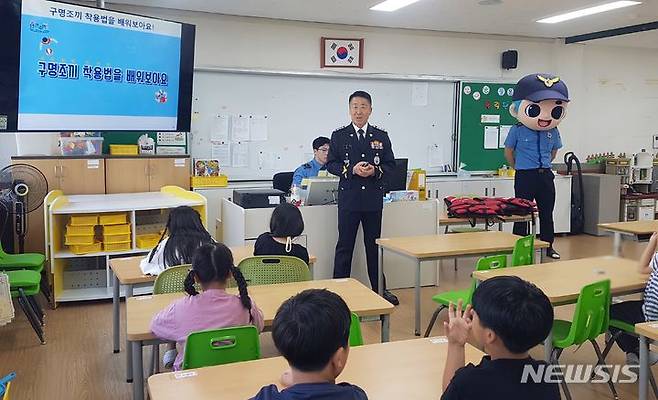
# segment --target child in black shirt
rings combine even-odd
[[[537,366],[545,363],[531,358],[528,353],[530,349],[543,341],[551,331],[553,320],[553,309],[549,300],[543,292],[535,286],[517,277],[501,276],[484,281],[475,290],[472,300],[472,310],[470,304],[462,314],[461,301],[456,310],[451,303],[449,310],[449,321],[444,323],[449,346],[443,379],[443,391],[442,400],[471,399],[490,399],[557,400],[561,398],[557,383],[534,382],[530,378],[526,383],[522,383],[523,371],[526,366],[537,372]],[[470,335],[480,349],[487,353],[478,366],[471,364],[465,365],[465,344]]]
[[[263,233],[257,239],[254,248],[254,256],[265,256],[272,255],[293,256],[302,259],[308,266],[309,262],[309,256],[306,248],[299,244],[293,243],[294,238],[300,236],[304,229],[304,223],[301,213],[297,207],[288,203],[284,203],[277,206],[273,211],[270,222],[270,232]]]

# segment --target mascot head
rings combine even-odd
[[[517,83],[514,90],[513,101],[509,109],[510,113],[521,123],[529,129],[540,131],[544,131],[556,128],[566,115],[566,109],[569,102],[568,90],[566,85],[559,77],[548,74],[537,73],[525,76]]]

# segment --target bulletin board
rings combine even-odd
[[[490,171],[495,170],[507,163],[504,157],[504,140],[510,127],[518,122],[508,111],[511,102],[515,84],[509,83],[462,82],[460,89],[459,145],[459,162],[467,165],[463,168],[470,171]]]

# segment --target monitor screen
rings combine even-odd
[[[404,158],[405,159],[395,159],[395,167],[385,178],[385,185],[384,189],[386,193],[387,192],[399,190],[406,190],[408,165],[408,159]]]
[[[4,56],[0,58],[0,131],[22,131],[129,130],[189,131],[190,120],[195,27],[191,25],[119,12],[47,0],[3,0],[0,9],[0,34],[3,38]]]

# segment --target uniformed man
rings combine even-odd
[[[294,171],[292,183],[293,186],[301,186],[302,180],[306,178],[317,177],[320,170],[325,170],[327,161],[330,139],[324,136],[320,136],[314,140],[312,144],[314,157],[312,160],[300,166]]]
[[[352,123],[333,132],[331,138],[327,166],[329,172],[340,177],[338,200],[338,226],[339,236],[335,251],[334,278],[343,278],[351,276],[351,265],[354,247],[359,224],[363,227],[368,273],[372,289],[379,292],[378,271],[378,251],[375,240],[380,237],[384,193],[382,180],[395,166],[394,155],[387,132],[367,123],[372,111],[370,95],[363,91],[355,91],[349,98],[349,110]],[[386,289],[384,279],[383,298],[395,305],[399,304],[398,298]]]
[[[520,122],[511,128],[505,141],[505,156],[510,165],[516,169],[515,180],[515,197],[536,201],[539,213],[540,227],[540,239],[551,244],[545,255],[554,259],[559,259],[561,255],[553,249],[554,233],[553,213],[555,201],[554,175],[551,170],[552,162],[562,145],[560,134],[557,127],[565,116],[569,98],[567,86],[559,77],[548,74],[533,74],[523,77],[514,88],[513,102],[510,106],[510,113]],[[515,223],[513,232],[518,235],[527,236],[527,223]]]

